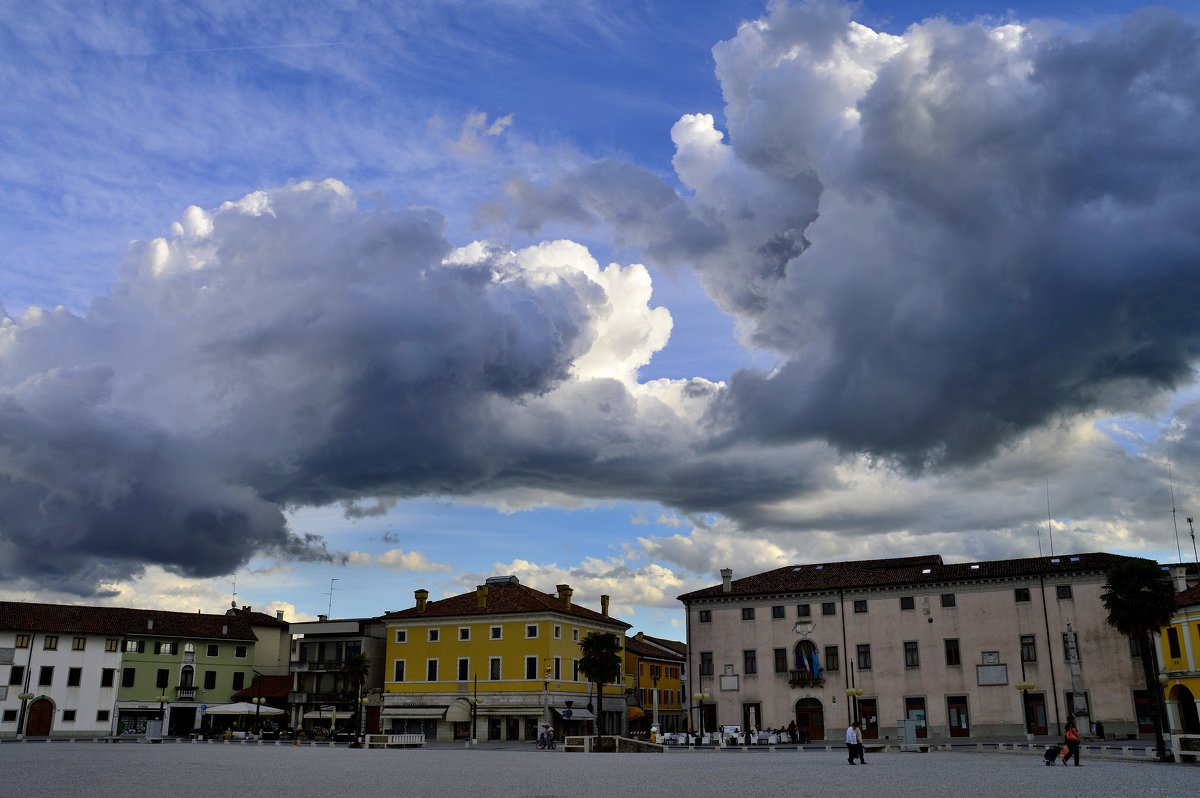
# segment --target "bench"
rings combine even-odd
[[[386,735],[366,735],[366,748],[388,748],[411,747],[423,747],[425,743],[425,734],[390,734]]]

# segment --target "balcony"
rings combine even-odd
[[[792,688],[803,687],[822,687],[824,683],[823,677],[813,678],[810,671],[795,669],[789,670],[789,683]]]
[[[176,699],[180,701],[193,701],[195,700],[197,688],[194,686],[178,686],[176,689]]]
[[[290,662],[290,671],[295,672],[328,671],[340,671],[343,666],[343,660],[327,660],[323,661],[313,660],[306,660],[302,661],[294,661]]]
[[[289,692],[287,699],[287,704],[305,704],[308,700],[308,694],[305,692]]]

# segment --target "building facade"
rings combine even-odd
[[[385,646],[386,627],[379,618],[351,619],[330,619],[322,614],[317,621],[292,624],[291,662],[292,690],[288,697],[292,726],[310,733],[319,728],[356,732],[359,728],[371,733],[378,731],[379,699],[386,669]],[[347,658],[364,653],[371,663],[361,695],[343,669]],[[365,708],[359,702],[364,696],[368,699]]]
[[[737,580],[725,569],[721,584],[680,596],[686,608],[690,668],[698,697],[695,722],[708,732],[720,724],[762,728],[786,727],[793,721],[814,740],[838,740],[851,720],[860,718],[866,739],[896,739],[899,719],[915,720],[918,736],[936,739],[1061,734],[1067,715],[1076,714],[1085,722],[1101,722],[1108,733],[1137,733],[1140,706],[1146,702],[1139,651],[1109,625],[1099,597],[1109,569],[1125,557],[1096,553],[948,565],[937,555],[879,560],[790,566]]]
[[[656,722],[661,733],[683,731],[682,685],[681,678],[687,663],[683,644],[651,637],[640,632],[633,636],[625,638],[625,680],[630,730],[637,732],[648,732]]]
[[[569,585],[557,585],[557,594],[546,594],[520,584],[516,577],[492,577],[474,591],[431,602],[426,590],[415,590],[416,606],[382,616],[387,628],[386,662],[381,720],[385,732],[419,732],[438,740],[534,740],[545,723],[553,727],[557,736],[588,732],[596,720],[608,734],[624,730],[625,716],[624,685],[604,685],[603,716],[596,718],[589,684],[579,669],[580,641],[592,632],[611,632],[620,640],[630,625],[608,616],[608,596],[602,596],[600,613],[573,603]]]
[[[1193,586],[1176,593],[1176,611],[1170,626],[1162,630],[1155,639],[1160,684],[1164,692],[1168,732],[1189,734],[1200,734],[1200,642],[1200,586]],[[1145,731],[1153,731],[1149,717],[1144,715],[1139,720]],[[1184,587],[1186,576],[1182,573],[1176,579],[1178,587]]]

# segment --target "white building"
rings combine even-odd
[[[1138,733],[1137,707],[1145,703],[1140,653],[1109,625],[1099,597],[1108,571],[1124,557],[1103,553],[946,565],[939,555],[784,567],[736,580],[726,568],[721,584],[684,594],[692,691],[706,694],[690,720],[694,729],[702,714],[704,731],[719,724],[779,728],[794,722],[813,739],[839,740],[852,718],[862,719],[866,739],[896,739],[899,719],[916,719],[919,735],[935,738],[1059,735],[1068,714],[1086,715],[1086,722],[1100,722],[1108,734]]]

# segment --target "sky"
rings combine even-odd
[[[717,582],[723,566],[739,577],[786,564],[937,553],[951,562],[1102,550],[1175,561],[1195,559],[1187,518],[1200,509],[1200,395],[1195,374],[1200,338],[1200,22],[1194,4],[929,2],[538,2],[14,2],[0,1],[0,599],[222,611],[231,601],[295,618],[364,617],[412,606],[415,588],[445,597],[508,573],[547,593],[566,582],[586,607],[611,594],[613,615],[652,635],[683,639],[681,593]]]

